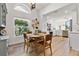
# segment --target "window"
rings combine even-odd
[[[70,30],[71,32],[72,30],[72,19],[71,19],[67,21],[66,20],[65,25],[66,29]]]
[[[15,35],[18,36],[23,34],[23,33],[28,31],[28,21],[18,18],[16,18],[15,21]]]

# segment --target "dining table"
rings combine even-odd
[[[28,39],[29,38],[34,38],[42,37],[46,38],[44,37],[48,34],[46,33],[40,33],[36,34],[27,34]]]
[[[45,40],[46,35],[48,35],[48,33],[40,33],[36,34],[30,33],[32,34],[27,34],[27,36],[31,42],[32,40],[34,44]]]
[[[36,49],[34,50],[37,51],[39,47],[38,44],[38,42],[40,42],[44,41],[45,37],[47,34],[48,33],[40,33],[36,34],[30,33],[32,34],[27,34],[27,38],[28,36],[29,40],[32,40],[32,45],[31,43],[32,49]],[[36,53],[37,53],[38,52],[36,52]]]

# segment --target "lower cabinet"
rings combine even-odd
[[[64,37],[68,37],[68,31],[67,30],[63,30],[62,33],[63,38]]]
[[[79,32],[75,32],[77,33],[70,33],[70,47],[74,50],[78,51],[79,53]]]
[[[7,39],[3,40],[0,40],[0,56],[7,56],[8,52],[7,41]]]

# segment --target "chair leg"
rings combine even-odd
[[[45,47],[43,48],[44,52],[44,57],[45,55]]]
[[[27,47],[27,53],[28,51],[28,45]]]
[[[28,53],[29,44],[28,42],[27,45],[27,51]]]
[[[24,45],[24,52],[25,50],[25,43]]]
[[[51,55],[52,57],[52,47],[50,45],[50,49]]]
[[[26,48],[26,44],[24,44],[24,52],[29,52],[28,51],[28,44]],[[27,47],[27,51],[26,50]]]

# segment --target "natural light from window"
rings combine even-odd
[[[15,18],[15,35],[18,36],[22,35],[24,32],[28,32],[30,27],[31,21],[27,19],[19,18],[15,17],[14,20]]]

